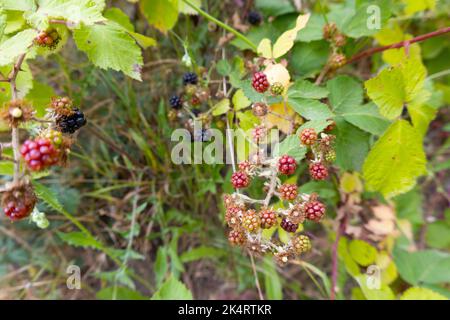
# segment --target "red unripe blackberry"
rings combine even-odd
[[[39,139],[33,140],[28,140],[24,142],[20,149],[20,153],[26,162],[29,168],[34,171],[39,171],[56,164],[59,160],[59,151],[55,148],[49,139]]]
[[[298,194],[297,186],[298,185],[285,183],[279,187],[278,192],[280,193],[280,197],[285,200],[291,201],[296,199]]]
[[[268,229],[276,225],[277,223],[277,215],[275,211],[271,209],[264,209],[259,212],[261,223],[261,228],[266,229]]]
[[[278,171],[283,174],[287,175],[291,175],[294,174],[297,167],[297,164],[294,158],[290,156],[286,155],[284,155],[279,159],[278,164]]]
[[[239,206],[234,206],[227,208],[225,214],[225,219],[228,225],[228,226],[232,227],[236,226],[239,221],[239,216],[241,216],[245,210],[245,207]]]
[[[229,239],[230,244],[239,246],[245,244],[246,240],[245,233],[239,230],[231,230],[228,236],[228,241]]]
[[[261,222],[261,220],[258,214],[255,210],[247,210],[247,211],[243,213],[242,220],[242,227],[244,227],[247,231],[251,232],[255,232],[259,230]]]
[[[236,171],[238,172],[234,172],[231,177],[231,182],[233,185],[235,189],[245,188],[249,185],[250,181],[250,179],[246,173],[241,171]]]
[[[255,141],[257,143],[263,140],[264,138],[267,134],[267,129],[264,125],[260,125],[252,129],[252,135],[253,141]]]
[[[266,75],[262,72],[257,72],[253,75],[252,84],[252,85],[255,90],[260,93],[264,93],[270,86],[270,84],[268,80]]]
[[[20,220],[30,215],[36,203],[36,197],[30,185],[26,184],[21,184],[5,191],[2,196],[1,203],[3,210],[5,214],[10,220],[15,221]]]
[[[307,146],[311,146],[312,145],[316,142],[317,138],[317,134],[315,130],[312,128],[305,128],[300,134],[300,139],[302,144]]]
[[[319,222],[325,214],[326,210],[326,209],[325,205],[318,201],[309,201],[311,202],[307,202],[304,206],[304,210],[306,215],[306,218],[312,221]]]
[[[341,67],[345,65],[347,61],[345,55],[337,53],[333,53],[330,57],[328,62],[331,69],[336,69]]]
[[[57,31],[53,29],[52,29],[45,31],[41,31],[34,41],[36,45],[43,47],[47,47],[51,49],[55,48],[59,41],[60,41],[60,37]]]
[[[327,178],[328,176],[328,170],[322,163],[318,162],[312,162],[309,166],[309,170],[311,177],[315,180],[323,180]]]
[[[250,161],[246,160],[241,162],[238,165],[239,170],[248,174],[253,168],[254,166],[254,164],[251,164]]]
[[[332,40],[332,41],[336,47],[341,47],[345,45],[346,43],[346,39],[345,35],[341,34],[342,33],[337,33]]]
[[[298,224],[296,224],[285,218],[283,218],[280,224],[281,227],[286,231],[291,233],[295,233],[298,228]]]
[[[292,222],[297,224],[302,223],[304,222],[306,215],[304,210],[301,206],[297,204],[289,210],[288,215],[289,220]]]

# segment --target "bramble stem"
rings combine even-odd
[[[251,47],[253,51],[257,52],[257,48],[256,45],[241,33],[226,24],[215,18],[209,14],[198,7],[189,0],[181,0],[191,7],[201,15],[205,17],[207,19],[215,23],[219,26],[235,35],[237,37],[242,40]]]

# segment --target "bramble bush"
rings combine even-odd
[[[101,0],[0,0],[0,67],[1,141],[2,207],[7,218],[3,219],[1,245],[8,250],[16,245],[39,252],[54,240],[58,249],[66,248],[67,260],[81,265],[91,289],[86,297],[122,299],[263,298],[272,299],[448,299],[450,275],[450,223],[449,130],[450,76],[448,58],[450,51],[449,3],[441,1],[382,0],[366,1],[235,1],[159,0],[115,1],[110,6]],[[0,285],[13,266],[28,263],[26,257],[0,257]],[[62,276],[45,254],[36,263],[50,280]],[[42,297],[66,297],[68,289],[48,289],[35,290]],[[83,265],[67,247],[87,255]],[[232,292],[220,293],[220,285],[231,282]],[[39,229],[23,227],[19,220],[32,221]],[[24,239],[10,244],[10,235]],[[55,179],[50,169],[60,165]],[[33,237],[41,237],[39,242],[27,244]],[[209,271],[194,273],[199,265]]]

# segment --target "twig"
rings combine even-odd
[[[253,255],[249,250],[249,252],[251,263],[252,268],[255,279],[255,284],[258,292],[259,298],[260,300],[264,300],[264,298],[260,285],[257,273],[256,268],[254,261]]]
[[[350,64],[356,61],[361,59],[372,55],[376,53],[391,49],[395,49],[407,46],[417,42],[423,41],[450,32],[450,27],[446,27],[423,35],[421,35],[416,37],[409,40],[401,41],[393,44],[380,47],[372,48],[361,52],[355,55],[348,60],[345,64]]]

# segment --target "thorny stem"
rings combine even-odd
[[[258,292],[259,298],[260,300],[264,300],[264,296],[263,296],[259,281],[258,277],[254,260],[253,255],[249,250],[249,252],[250,258],[253,272],[255,279],[255,284]]]
[[[201,15],[205,17],[207,19],[215,23],[222,28],[230,32],[250,46],[252,50],[256,52],[257,48],[253,42],[251,41],[241,33],[224,23],[220,21],[201,9],[194,4],[189,0],[181,0],[191,7]]]

